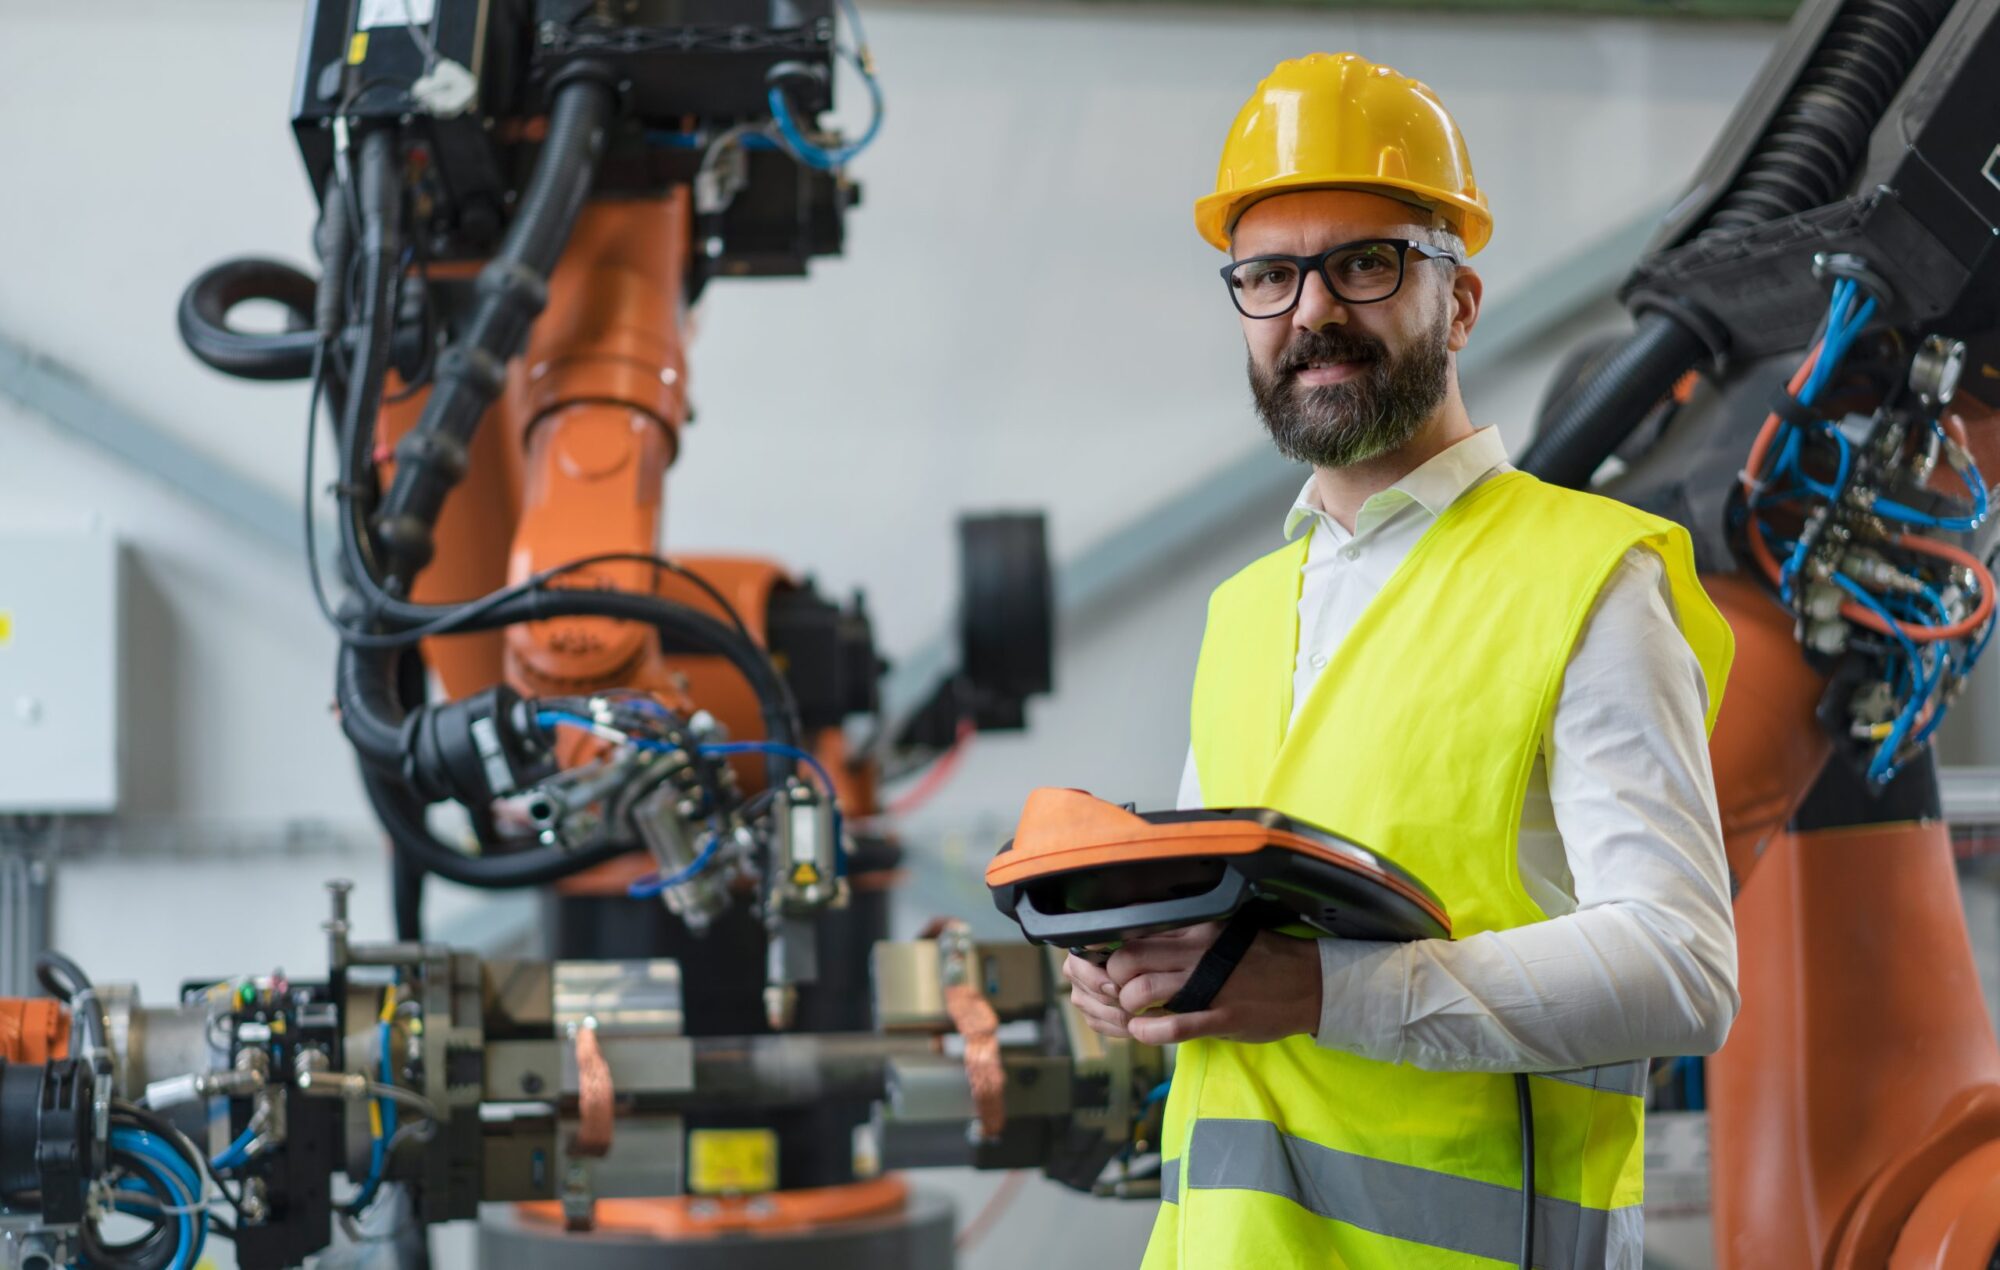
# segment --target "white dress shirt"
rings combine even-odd
[[[1720,1046],[1739,1003],[1731,897],[1705,733],[1706,684],[1699,663],[1677,627],[1663,565],[1648,549],[1633,549],[1606,583],[1571,655],[1560,696],[1525,794],[1518,858],[1523,885],[1551,920],[1459,939],[1398,944],[1321,939],[1320,1046],[1434,1070],[1557,1070],[1659,1056],[1708,1053]],[[1461,494],[1508,467],[1498,433],[1487,427],[1451,447],[1363,503],[1351,535],[1320,508],[1310,479],[1285,524],[1287,539],[1310,521],[1312,536],[1302,578],[1293,698],[1295,712],[1345,635],[1435,518]],[[1191,749],[1178,802],[1185,809],[1204,805]]]

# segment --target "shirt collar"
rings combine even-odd
[[[1385,503],[1414,501],[1435,518],[1487,474],[1506,463],[1506,450],[1497,428],[1490,426],[1481,428],[1437,454],[1364,503],[1363,513],[1380,499]],[[1284,533],[1287,540],[1295,537],[1302,523],[1330,518],[1320,505],[1314,481],[1309,476],[1285,520]],[[1357,517],[1357,530],[1362,526],[1363,517]]]

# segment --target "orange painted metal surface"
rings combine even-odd
[[[846,1185],[734,1197],[690,1197],[599,1200],[595,1207],[595,1228],[600,1231],[652,1235],[665,1241],[679,1241],[785,1232],[887,1215],[901,1211],[908,1202],[909,1186],[899,1175],[891,1175]],[[527,1221],[553,1228],[564,1226],[561,1205],[552,1201],[516,1204],[516,1211]]]
[[[1890,1270],[1990,1270],[1996,1248],[2000,1248],[2000,1138],[1995,1138],[1966,1154],[1941,1176],[1910,1215],[1888,1261]]]
[[[0,1062],[37,1064],[68,1056],[69,1020],[67,1013],[58,1002],[48,998],[0,998]]]
[[[1942,823],[1911,823],[1776,835],[1738,896],[1739,982],[1744,1005],[1725,1046],[1709,1063],[1714,1221],[1719,1265],[1750,1270],[1882,1267],[1902,1226],[1926,1191],[2000,1128],[1992,1099],[2000,1090],[2000,1048],[1984,1011],[1960,901],[1948,830]]]
[[[657,551],[666,472],[678,450],[678,431],[685,419],[685,365],[679,329],[689,212],[685,189],[663,199],[592,203],[586,207],[550,281],[548,302],[510,376],[508,404],[523,461],[520,512],[508,561],[509,582],[553,567],[602,553],[650,554]],[[508,628],[504,672],[508,682],[529,695],[575,694],[615,687],[647,689],[664,682],[657,673],[657,640],[647,627],[599,618],[566,618]],[[555,585],[643,592],[652,589],[652,569],[640,563],[603,563],[564,575]]]
[[[1710,746],[1726,850],[1732,875],[1740,885],[1747,878],[1763,850],[1790,821],[1832,751],[1832,743],[1813,715],[1826,682],[1801,657],[1791,614],[1764,589],[1744,575],[1710,575],[1701,581],[1733,629],[1737,647]]]

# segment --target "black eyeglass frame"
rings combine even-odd
[[[1415,251],[1426,259],[1447,261],[1456,266],[1464,263],[1455,253],[1423,241],[1400,238],[1375,238],[1340,243],[1314,255],[1300,256],[1272,253],[1233,260],[1219,270],[1233,304],[1239,313],[1252,320],[1268,320],[1288,315],[1298,306],[1309,275],[1318,273],[1336,299],[1347,304],[1371,304],[1386,301],[1398,294],[1408,275],[1408,252]],[[1395,248],[1399,274],[1394,287],[1383,295],[1368,299],[1352,299],[1342,293],[1326,266],[1334,255],[1373,245]],[[1294,295],[1290,303],[1272,313],[1252,314],[1244,309],[1233,275],[1241,266],[1262,262],[1285,262],[1293,264],[1298,270]]]

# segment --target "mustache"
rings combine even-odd
[[[1320,330],[1303,332],[1288,345],[1276,363],[1275,370],[1282,375],[1294,373],[1317,361],[1340,361],[1365,364],[1383,361],[1386,356],[1386,346],[1375,338],[1339,327],[1328,327]]]

